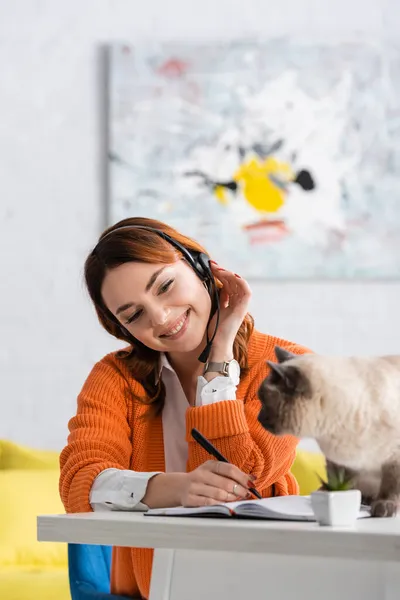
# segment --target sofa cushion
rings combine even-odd
[[[66,567],[2,567],[0,573],[0,598],[3,600],[71,600],[67,565]]]
[[[291,471],[298,483],[300,488],[300,495],[308,495],[319,488],[321,484],[319,477],[324,478],[326,477],[325,457],[320,453],[316,453],[298,449]]]
[[[53,451],[31,449],[31,448],[20,445],[7,440],[0,440],[0,470],[7,469],[55,469],[59,470],[59,452]]]
[[[10,469],[0,471],[0,524],[0,565],[47,565],[60,566],[67,565],[67,545],[63,543],[37,541],[37,516],[41,514],[55,514],[66,513],[60,499],[58,489],[59,471],[54,469],[41,470],[35,469]]]

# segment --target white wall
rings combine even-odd
[[[39,447],[62,448],[67,432],[67,420],[74,413],[76,396],[93,362],[118,345],[102,332],[84,293],[81,279],[84,258],[103,226],[104,180],[101,86],[102,76],[99,46],[113,40],[178,39],[212,39],[253,36],[304,35],[320,38],[399,37],[400,13],[397,0],[281,0],[277,3],[260,0],[167,0],[68,0],[0,0],[0,283],[0,347],[1,401],[0,436]],[[267,282],[254,284],[253,310],[258,328],[292,339],[324,352],[400,352],[398,309],[400,297],[400,284],[323,283],[273,284]]]

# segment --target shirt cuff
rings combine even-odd
[[[147,505],[141,502],[146,492],[149,479],[161,472],[140,472],[110,468],[102,471],[96,478],[93,483],[90,493],[89,501],[94,511],[118,510],[135,511],[145,511],[148,509]]]
[[[196,402],[196,406],[203,406],[226,400],[236,400],[236,386],[230,377],[222,376],[217,376],[209,382],[203,376],[199,376],[197,381]]]

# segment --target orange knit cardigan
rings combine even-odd
[[[78,398],[77,414],[70,420],[68,442],[60,457],[60,494],[67,513],[91,511],[89,493],[94,480],[101,471],[108,468],[129,469],[146,472],[165,471],[162,422],[161,416],[151,420],[141,419],[147,407],[133,396],[145,396],[144,388],[133,378],[126,364],[112,352],[96,364],[89,375]],[[290,436],[277,437],[265,431],[257,421],[260,405],[257,395],[258,388],[268,372],[267,360],[275,360],[274,346],[279,345],[297,354],[306,353],[307,349],[284,340],[254,331],[249,341],[248,350],[249,371],[240,381],[235,400],[222,401],[201,407],[188,407],[186,415],[186,437],[188,444],[187,472],[191,471],[211,457],[189,437],[191,429],[196,427],[234,464],[244,471],[257,477],[256,486],[265,498],[270,495],[272,483],[278,495],[298,494],[298,485],[290,470],[295,457],[297,438]],[[113,551],[111,589],[112,593],[148,599],[152,566],[153,549],[115,547]]]

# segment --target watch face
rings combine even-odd
[[[228,373],[230,377],[236,386],[239,383],[240,377],[240,367],[238,363],[235,359],[234,359],[229,362],[228,367]]]

